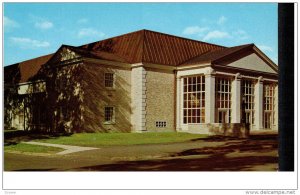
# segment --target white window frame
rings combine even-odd
[[[216,92],[215,96],[216,96],[215,100],[216,104],[215,103],[216,111],[216,122],[219,123],[220,123],[219,112],[225,112],[225,123],[230,123],[231,121],[231,108],[232,84],[232,80],[231,78],[221,77],[217,77],[216,80],[216,86],[215,88]]]
[[[183,77],[183,124],[201,124],[205,123],[205,76],[203,75],[199,75],[195,76]]]
[[[252,80],[242,80],[241,93],[243,99],[244,97],[245,101],[245,111],[246,115],[249,115],[250,121],[246,121],[248,123],[250,123],[250,125],[254,125],[255,117],[254,119],[255,107],[255,82]],[[248,117],[246,117],[246,120],[247,120]]]
[[[264,84],[263,89],[263,123],[264,128],[266,128],[265,126],[266,120],[266,116],[264,115],[268,114],[266,113],[271,114],[270,129],[272,128],[272,125],[274,125],[274,99],[275,88],[274,84],[269,83],[265,83],[267,84]]]

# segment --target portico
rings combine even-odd
[[[177,71],[176,79],[177,83],[176,95],[177,99],[177,120],[176,127],[177,131],[182,131],[204,133],[215,133],[218,131],[231,130],[245,124],[249,126],[251,131],[270,130],[278,130],[278,83],[276,77],[272,74],[276,74],[276,70],[269,68],[271,66],[259,56],[261,54],[254,54],[255,56],[250,55],[237,59],[226,64],[215,65],[211,63],[199,63],[197,69],[186,66]],[[260,67],[261,71],[255,71],[250,69],[257,65],[266,67]],[[232,65],[240,64],[244,60],[243,66],[233,67]],[[249,57],[253,59],[245,59]]]

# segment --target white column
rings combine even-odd
[[[209,73],[205,75],[205,123],[209,124],[210,123],[214,123],[215,121],[215,76],[212,70]]]
[[[255,125],[254,130],[258,130],[263,129],[263,78],[261,77],[259,77],[257,83],[256,82],[254,91],[255,89],[254,96],[255,94],[254,109],[255,109],[254,116],[254,123]]]
[[[278,130],[278,108],[279,100],[278,96],[279,98],[278,93],[278,84],[276,84],[274,92],[274,125],[272,129],[277,130]]]
[[[231,107],[232,111],[231,116],[231,123],[241,123],[241,80],[240,75],[241,74],[237,73],[234,80],[233,80],[232,84],[232,88]]]
[[[176,79],[176,130],[179,131],[181,130],[181,113],[182,115],[181,99],[183,94],[182,91],[181,78],[179,77],[177,78]]]
[[[145,68],[141,66],[142,67],[137,67],[132,69],[131,82],[131,94],[132,102],[131,100],[132,110],[131,122],[132,124],[132,130],[137,132],[146,130],[146,72]]]

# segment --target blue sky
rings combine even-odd
[[[233,46],[250,43],[254,43],[277,64],[278,41],[277,22],[277,3],[5,3],[3,20],[4,30],[4,64],[7,65],[55,52],[62,44],[66,44],[76,46],[142,29],[147,29],[175,35],[217,44],[227,46]]]

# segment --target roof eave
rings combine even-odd
[[[212,62],[210,61],[204,61],[202,62],[201,62],[193,64],[187,64],[181,65],[176,67],[177,70],[182,70],[194,68],[201,67],[201,68],[209,66],[212,66]]]

